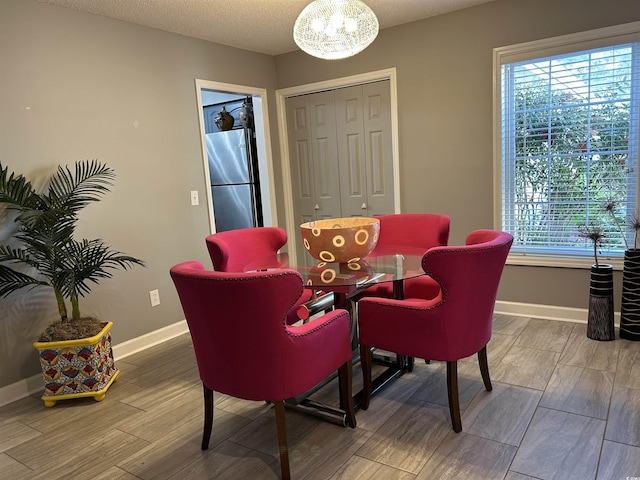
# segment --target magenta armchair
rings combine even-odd
[[[303,279],[297,272],[290,270],[249,273],[206,271],[200,262],[187,262],[171,267],[170,274],[177,290],[191,335],[200,376],[203,384],[205,417],[202,450],[207,449],[213,425],[213,391],[244,399],[273,402],[275,406],[282,476],[285,480],[290,477],[284,408],[284,400],[303,394],[334,372],[339,370],[341,402],[345,409],[347,425],[356,426],[351,389],[352,369],[352,357],[349,316],[345,310],[334,310],[302,326],[291,326],[286,323],[287,314],[303,292]]]
[[[493,312],[500,279],[513,238],[509,233],[491,230],[477,230],[468,235],[465,246],[447,246],[430,248],[423,258],[423,268],[441,287],[441,294],[434,298],[411,297],[403,300],[363,297],[359,303],[359,332],[361,361],[363,372],[363,388],[362,409],[368,409],[371,395],[371,348],[378,348],[406,356],[447,362],[447,384],[451,419],[454,431],[458,432],[462,430],[459,407],[457,375],[457,361],[477,353],[484,385],[489,392],[492,388],[488,368],[486,346],[491,337]]]
[[[377,216],[380,221],[380,230],[378,242],[371,255],[383,255],[396,252],[394,246],[414,247],[417,254],[422,255],[431,247],[447,245],[450,231],[450,217],[446,215],[425,213],[406,213],[404,214],[392,214]],[[428,276],[423,276],[405,280],[404,285],[404,295],[406,299],[412,296],[435,297],[439,292],[439,285]],[[393,294],[392,284],[388,282],[374,285],[365,290],[359,297],[370,296],[392,298]]]
[[[245,266],[251,262],[275,255],[287,243],[287,234],[284,229],[277,227],[256,227],[225,231],[207,236],[205,240],[214,270],[226,272],[243,272]],[[288,314],[288,323],[292,324],[300,320],[297,311],[300,306],[312,299],[314,292],[309,289],[305,289],[301,296]]]

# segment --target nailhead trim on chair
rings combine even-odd
[[[238,281],[241,282],[250,282],[259,279],[254,277],[249,277],[239,276],[233,279],[225,278],[202,278],[203,281],[222,282]],[[269,277],[291,276],[292,275],[300,277],[299,273],[292,270],[290,271],[278,271],[261,276],[260,278]],[[287,334],[293,337],[304,337],[318,330],[320,327],[312,329],[302,334],[295,334],[287,332],[286,313],[283,319],[283,328]],[[345,312],[337,316],[324,324],[334,323],[339,318],[349,313]],[[189,277],[192,275],[181,273],[176,273],[177,276]],[[304,287],[301,283],[301,288],[298,297],[302,294]],[[296,300],[289,306],[289,311],[295,305]],[[238,275],[244,275],[240,273],[234,273]],[[249,272],[253,274],[258,272]]]

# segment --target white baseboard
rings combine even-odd
[[[159,344],[178,336],[188,332],[188,327],[185,320],[176,323],[141,336],[112,346],[115,360],[123,359],[130,355]],[[43,388],[42,374],[38,374],[0,388],[0,407],[34,394],[42,392]]]
[[[496,301],[494,313],[578,323],[587,323],[588,309],[574,308],[503,301]],[[181,321],[113,346],[113,350],[116,361],[161,343],[188,332],[186,321]],[[0,407],[30,395],[37,393],[43,389],[42,376],[38,374],[7,386],[0,388]],[[615,311],[615,325],[619,326],[620,313]]]
[[[115,359],[123,359],[131,355],[174,338],[181,335],[189,332],[186,319],[176,323],[148,333],[136,338],[112,346]]]
[[[502,301],[496,301],[494,311],[495,313],[519,316],[531,317],[550,320],[563,321],[587,324],[588,310],[586,309],[555,306]],[[619,327],[620,312],[614,312],[614,322],[616,327]]]

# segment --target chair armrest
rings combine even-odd
[[[291,339],[291,348],[302,365],[308,366],[320,363],[320,360],[336,356],[344,362],[351,358],[351,323],[348,311],[341,309],[336,309],[302,325],[293,325],[285,327]]]

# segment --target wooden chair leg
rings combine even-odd
[[[345,410],[346,424],[353,428],[356,428],[356,422],[352,391],[352,363],[351,360],[342,365],[339,370],[340,399],[341,407]]]
[[[485,387],[487,391],[492,391],[492,386],[489,373],[488,364],[486,344],[485,347],[478,352],[477,355],[479,363],[480,370]]]
[[[201,448],[206,451],[208,448],[212,431],[213,421],[214,399],[213,390],[210,389],[203,384],[204,398],[204,411],[205,415],[204,422],[204,428]]]
[[[447,385],[449,405],[450,415],[452,423],[453,429],[456,433],[460,432],[462,429],[460,413],[458,388],[457,371],[457,361],[447,361]]]
[[[361,402],[360,406],[362,410],[367,410],[369,406],[371,395],[372,387],[371,366],[372,368],[371,350],[369,347],[360,345],[360,356],[363,379],[363,386]]]
[[[286,430],[285,412],[284,401],[275,401],[275,408],[277,429],[279,448],[280,462],[281,466],[282,480],[290,480],[290,471],[288,451],[288,446]]]

